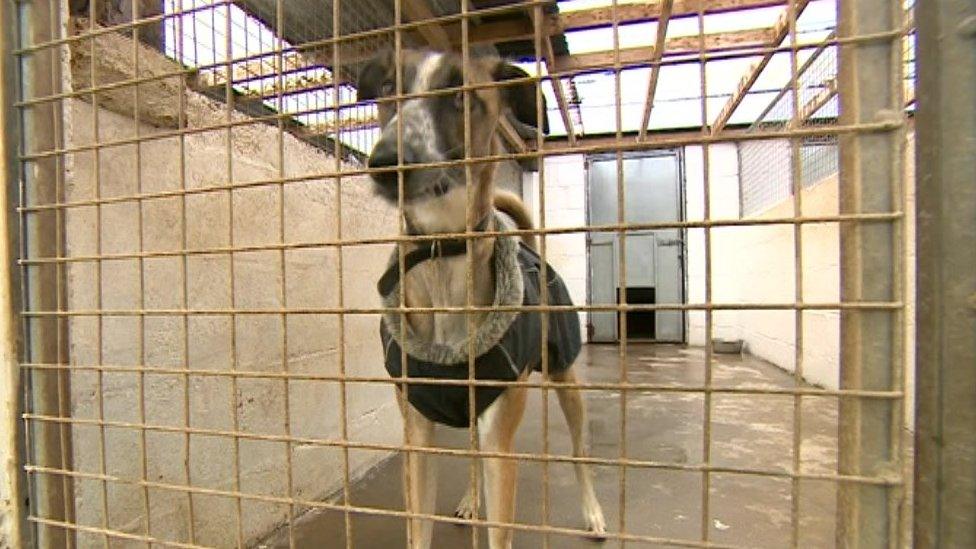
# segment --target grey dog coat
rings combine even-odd
[[[578,314],[574,311],[556,311],[544,313],[537,311],[491,311],[474,335],[475,361],[475,380],[516,381],[528,367],[541,372],[542,348],[542,314],[548,314],[547,348],[549,372],[558,373],[570,367],[580,353],[581,341]],[[419,341],[408,333],[405,341],[407,364],[407,396],[410,403],[431,421],[459,428],[469,426],[469,384],[452,385],[431,383],[440,380],[468,380],[467,340],[451,346]],[[541,258],[523,243],[511,237],[501,237],[496,239],[493,262],[496,270],[496,306],[541,305]],[[381,321],[380,332],[384,348],[386,369],[393,378],[401,378],[402,358],[400,336],[400,314],[388,312]],[[545,270],[549,305],[573,305],[568,291],[560,276],[547,264]],[[479,416],[504,392],[505,386],[475,386],[475,412]],[[382,297],[389,308],[398,306],[398,291],[391,291]],[[396,257],[389,268],[399,270]],[[398,290],[398,281],[395,286],[386,290]]]

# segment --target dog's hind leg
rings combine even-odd
[[[560,405],[566,419],[570,432],[574,457],[587,457],[589,453],[589,444],[586,427],[586,408],[579,390],[567,387],[559,387],[556,391]],[[588,529],[598,537],[602,537],[605,532],[606,525],[601,505],[596,497],[589,464],[576,462],[574,467],[581,492],[582,504],[582,510]],[[549,375],[551,380],[558,383],[577,384],[578,382],[572,367],[559,373],[553,373]]]
[[[479,418],[478,426],[481,450],[487,452],[512,453],[514,446],[514,438],[524,412],[526,401],[526,389],[522,387],[508,388]],[[515,515],[515,498],[518,462],[514,459],[496,458],[484,458],[483,465],[485,484],[486,516],[489,522],[513,523]],[[489,549],[511,549],[513,530],[503,527],[489,527],[488,532]]]
[[[409,452],[405,455],[407,460],[406,474],[404,480],[404,490],[406,510],[411,513],[434,514],[436,499],[436,471],[433,456],[427,453]],[[398,391],[399,401],[405,424],[406,445],[417,447],[431,447],[434,436],[434,424],[406,402]],[[410,549],[429,549],[431,545],[433,524],[431,520],[412,518],[407,520],[407,535]]]

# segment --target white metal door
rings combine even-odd
[[[683,281],[683,233],[681,229],[629,230],[622,239],[626,248],[626,290],[646,290],[653,294],[653,304],[680,304],[684,302]],[[624,218],[627,223],[663,223],[679,221],[682,216],[679,159],[673,152],[659,155],[625,158],[622,163],[622,182],[626,196]],[[621,239],[616,232],[590,233],[588,238],[590,267],[589,292],[591,304],[617,304],[621,294],[618,260]],[[591,160],[588,175],[588,214],[590,225],[618,223],[618,191],[616,158]],[[655,311],[652,340],[680,342],[684,340],[684,319],[682,311]],[[590,315],[592,341],[614,341],[620,338],[616,313],[601,313]]]

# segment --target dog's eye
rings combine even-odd
[[[395,86],[394,82],[388,80],[383,83],[380,88],[381,95],[392,95],[395,91]]]
[[[453,97],[453,103],[456,109],[460,111],[464,110],[464,92],[462,91],[456,93]],[[473,113],[481,108],[481,102],[477,95],[473,93],[470,96],[470,109]]]

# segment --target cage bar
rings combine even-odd
[[[914,18],[895,0],[836,0],[839,15],[821,28],[801,33],[802,18],[822,16],[831,0],[723,0],[629,3],[607,0],[597,7],[543,1],[397,0],[388,5],[334,0],[104,0],[87,4],[5,2],[0,20],[19,17],[19,39],[5,42],[23,82],[4,104],[23,129],[18,150],[7,149],[18,195],[5,213],[18,217],[20,303],[7,306],[21,323],[23,344],[4,381],[21,378],[24,400],[17,419],[26,453],[14,463],[26,476],[26,537],[38,547],[135,545],[187,547],[303,546],[305,529],[321,516],[335,518],[334,546],[370,546],[374,524],[396,524],[411,544],[433,526],[460,525],[473,546],[504,529],[552,548],[588,532],[562,519],[561,474],[584,464],[600,471],[610,545],[621,546],[743,547],[755,542],[724,524],[730,481],[774,484],[783,495],[783,520],[769,527],[785,546],[804,547],[808,517],[824,521],[837,546],[892,546],[907,542],[911,484],[902,437],[908,319],[911,209],[903,177],[904,141],[915,125],[907,55]],[[475,380],[474,319],[499,311],[541,314],[541,371],[549,373],[548,312],[613,315],[620,341],[599,359],[600,379],[564,382],[547,378],[512,381]],[[597,232],[613,235],[616,297],[608,303],[553,304],[544,284],[539,306],[476,302],[475,250],[487,239],[532,237],[540,241],[541,277],[567,259],[559,239],[581,240]],[[520,164],[518,183],[539,227],[478,231],[469,210],[462,232],[420,236],[407,229],[404,198],[410,170],[450,169],[465,175],[469,209],[476,168],[485,162]],[[407,159],[403,116],[396,117],[397,164],[373,169],[366,162],[379,120],[375,103],[356,100],[356,71],[383,46],[393,50],[390,104],[400,114],[417,100],[457,98],[464,153],[416,164]],[[382,315],[464,315],[468,349],[465,379],[414,379],[366,369],[380,342],[359,342],[364,327]],[[430,463],[449,460],[478,491],[485,486],[479,463],[514,463],[535,469],[540,491],[511,515],[487,516],[476,498],[474,518],[460,518],[419,500],[412,487]],[[414,307],[401,283],[399,303],[380,305],[359,295],[387,254],[399,260],[400,280],[406,280],[405,254],[440,239],[465,240],[464,299],[449,306]],[[701,236],[701,297],[643,303],[628,297],[630,243],[652,231],[677,231],[682,254],[691,255],[688,232]],[[429,433],[403,429],[401,442],[374,436],[361,425],[397,410],[374,395],[421,386],[467,389],[470,421],[452,446],[436,446]],[[713,338],[728,330],[726,315],[791,316],[782,383],[732,383]],[[629,213],[640,196],[626,181],[628,160],[672,148],[683,180],[690,150],[700,148],[700,188],[692,199],[687,181],[678,182],[679,207],[702,210],[667,221],[636,221]],[[780,295],[729,295],[724,285],[723,234],[749,231],[789,234],[781,274],[792,286]],[[633,360],[643,347],[627,335],[628,315],[695,314],[701,347],[684,358],[691,381],[653,377]],[[775,463],[728,461],[724,403],[758,401],[781,398],[786,416]],[[476,390],[501,387],[526,392],[543,408],[526,412],[542,429],[532,448],[482,447],[474,407]],[[553,180],[572,176],[551,159],[566,155],[611,161],[615,211],[608,223],[557,214],[570,193]],[[500,117],[497,151],[474,153],[477,99],[513,85],[533,86],[537,113],[534,136]],[[643,402],[668,398],[694,402],[688,455],[675,459],[634,439]],[[603,405],[592,427],[606,446],[587,456],[566,453],[548,408],[551,391],[568,389]],[[680,475],[693,503],[659,533],[635,516],[634,502],[652,475]],[[804,315],[837,315],[841,329],[840,385],[813,386],[806,353],[813,344]],[[419,46],[459,53],[462,85],[431,91],[414,91],[401,53]],[[840,293],[820,298],[808,290],[807,232],[839,228]],[[839,465],[807,466],[808,405],[839,406]],[[361,475],[378,469],[376,456],[403,458],[388,467],[403,476],[405,502],[360,500]],[[810,149],[840,143],[839,210],[806,212],[813,181],[836,167]],[[502,82],[474,82],[475,54],[483,48],[510,49],[529,76]],[[751,175],[783,195],[775,212],[743,207],[743,163],[750,157],[767,168]],[[398,204],[372,210],[364,198],[371,175],[396,174]],[[946,432],[932,400],[948,393],[934,378],[919,386],[920,406],[934,418],[927,442]],[[922,537],[940,535],[945,509],[918,507],[916,525]],[[812,483],[824,486],[838,513],[825,518],[806,503]],[[693,122],[661,132],[657,120],[671,114],[671,102],[697,113]],[[171,296],[150,299],[155,265],[172,267]],[[722,170],[734,145],[739,215],[724,212],[732,180]],[[581,53],[562,42],[588,32],[604,33],[607,44]],[[103,74],[110,44],[122,44],[128,64],[112,76]],[[195,170],[196,145],[214,138],[212,173]],[[161,148],[174,155],[163,185],[148,168]],[[930,343],[919,343],[919,360],[948,346],[933,319]],[[767,20],[763,24],[722,23],[716,16],[751,13]],[[700,78],[680,96],[667,87],[680,72]],[[783,163],[766,161],[763,148],[773,141],[787,144]],[[118,352],[119,325],[134,327],[131,355]],[[119,265],[136,272],[137,288],[113,283]],[[91,299],[78,299],[77,273],[91,273]],[[310,423],[307,402],[315,397],[329,418]],[[927,195],[918,211],[944,213],[950,207]],[[356,222],[383,215],[383,231],[360,231]],[[196,274],[207,261],[221,261],[219,275],[203,280]],[[958,167],[927,173],[949,189]],[[308,482],[308,471],[320,471],[328,455],[330,482]],[[238,137],[258,131],[267,150],[253,150]],[[85,166],[92,193],[77,192],[77,166]],[[158,360],[156,336],[171,338],[172,354]],[[258,448],[275,448],[275,465],[249,456]],[[160,439],[172,440],[172,456],[157,456],[152,447]],[[926,291],[937,292],[947,271],[932,271]],[[318,285],[328,297],[318,300],[293,288]],[[78,59],[88,60],[84,74],[61,74]],[[937,150],[920,149],[933,166],[947,163]],[[131,246],[118,246],[111,235],[131,229]],[[168,380],[168,401],[152,393],[157,380]],[[152,215],[159,203],[173,206],[163,224]],[[593,106],[594,82],[604,84],[604,104]],[[320,223],[316,231],[290,233],[294,223]],[[170,104],[153,112],[159,90],[168,90]],[[71,346],[79,335],[89,335],[89,354]],[[316,150],[309,160],[289,148],[296,143]],[[918,471],[927,476],[936,458],[934,448]],[[541,127],[547,120],[566,132],[545,136]],[[214,534],[214,508],[223,510],[222,532]],[[119,224],[122,209],[133,212],[136,225]],[[930,12],[919,21],[923,35],[937,17]],[[116,448],[128,449],[131,462],[119,466]],[[248,222],[266,229],[266,238],[252,237]],[[78,107],[91,109],[91,121],[72,115]],[[938,492],[920,481],[917,498]],[[202,216],[212,238],[197,237]],[[152,243],[165,228],[171,245]],[[919,243],[948,236],[921,232]],[[767,85],[771,71],[790,74]]]

